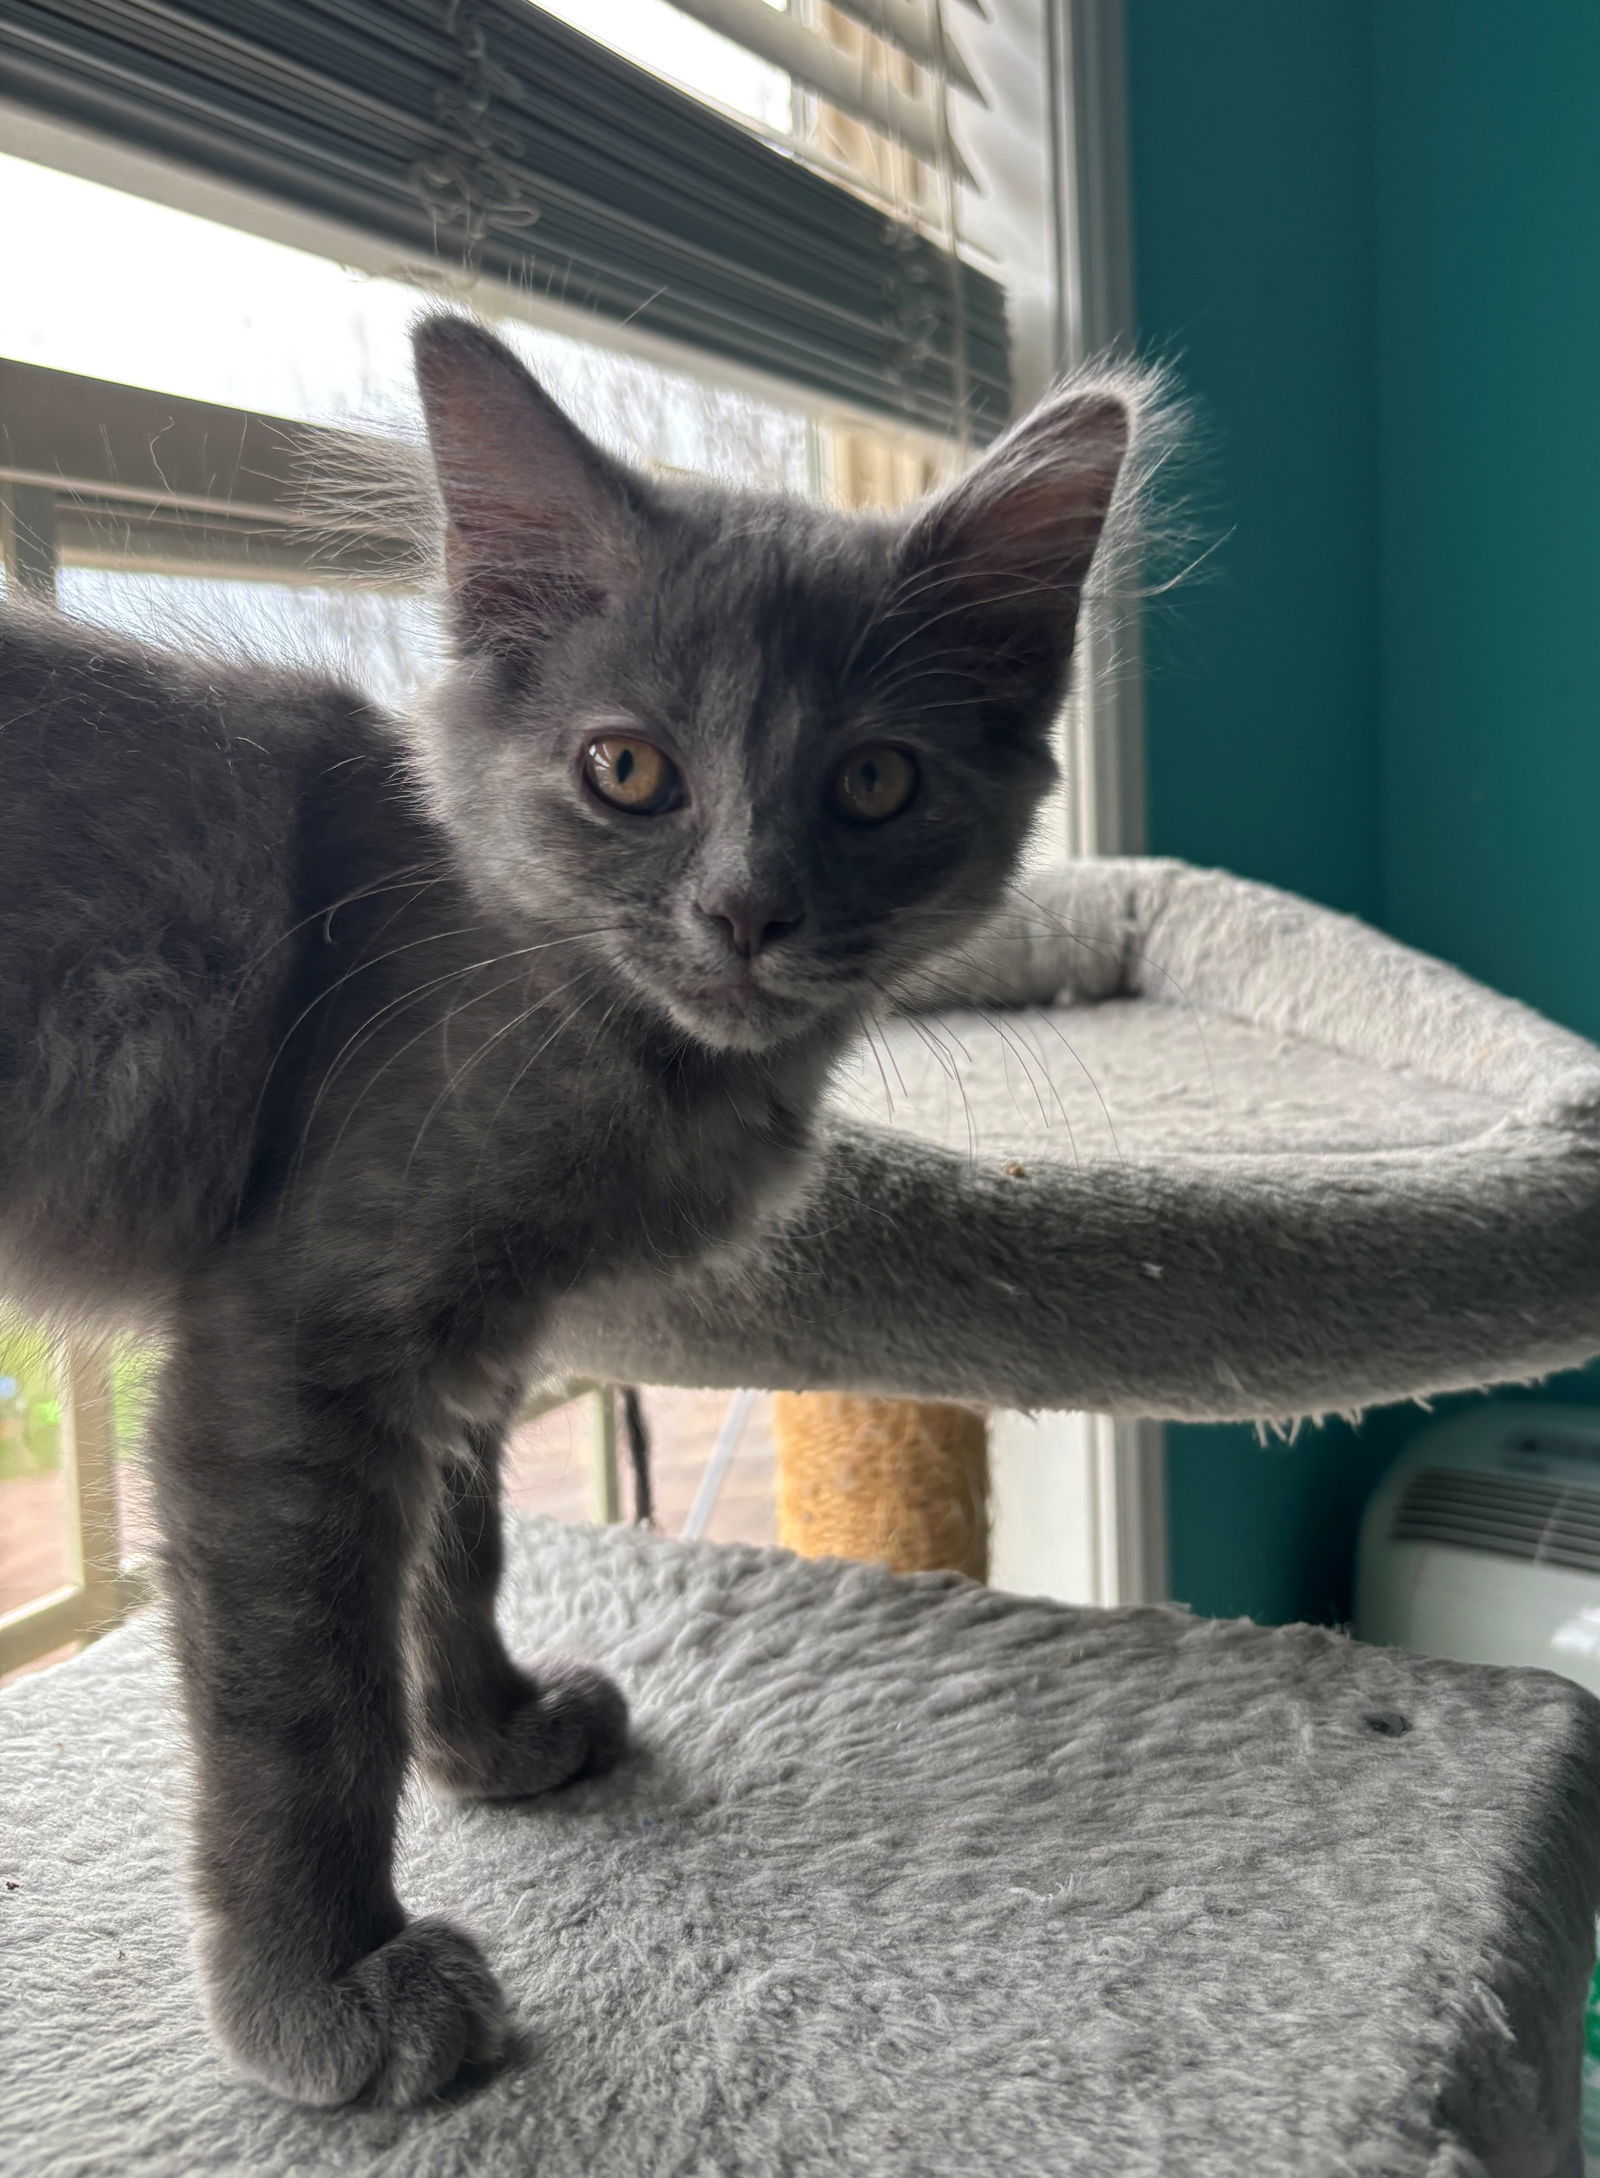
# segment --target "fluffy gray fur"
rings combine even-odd
[[[1325,1628],[1264,1629],[1161,1611],[1074,1611],[958,1581],[520,1522],[511,1533],[506,1623],[516,1641],[600,1658],[636,1704],[639,1745],[612,1778],[516,1811],[454,1812],[415,1794],[401,1832],[406,1889],[435,1910],[472,1912],[525,2032],[494,2082],[410,2117],[362,2109],[336,2127],[223,2078],[198,2022],[181,1936],[179,1738],[170,1675],[153,1627],[118,1632],[79,1660],[0,1694],[0,1906],[8,1978],[0,2018],[0,2160],[9,2178],[689,2178],[1576,2178],[1580,2028],[1600,1883],[1600,1714],[1587,1694],[1553,1675],[1433,1662],[1355,1646]]]
[[[410,1752],[447,1792],[515,1799],[611,1765],[625,1741],[623,1700],[594,1670],[513,1663],[496,1632],[498,1455],[555,1303],[603,1275],[655,1280],[745,1233],[802,1175],[819,1090],[857,1021],[938,945],[994,905],[1054,770],[1048,746],[1082,590],[1133,423],[1117,390],[1074,389],[1047,403],[947,492],[902,518],[866,519],[640,478],[592,447],[490,336],[448,316],[424,323],[416,342],[454,606],[455,660],[422,715],[401,728],[337,685],[168,657],[42,616],[13,616],[0,648],[0,1267],[12,1298],[64,1320],[152,1320],[170,1346],[149,1442],[197,1781],[194,1858],[206,1996],[217,2033],[246,2072],[302,2101],[414,2103],[502,2045],[502,2002],[475,1942],[447,1918],[408,1919],[392,1883],[395,1807]],[[588,744],[624,732],[668,750],[684,791],[652,817],[609,806],[584,779]],[[904,813],[867,827],[829,803],[834,769],[862,744],[890,744],[921,769]]]

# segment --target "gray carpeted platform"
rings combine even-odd
[[[186,1960],[179,1834],[185,1771],[157,1626],[149,1621],[0,1696],[0,2168],[8,2178],[311,2178],[528,2178],[1003,2172],[1021,2178],[1424,2178],[1565,2178],[1576,2169],[1577,2034],[1600,1875],[1600,1706],[1557,1678],[1402,1659],[1309,1628],[1270,1631],[1156,1611],[1081,1613],[955,1582],[535,1523],[516,1534],[507,1608],[519,1646],[590,1654],[616,1667],[636,1706],[642,1749],[617,1776],[517,1810],[410,1806],[401,1880],[412,1906],[459,1913],[482,1934],[526,2028],[518,2058],[494,2081],[412,2116],[294,2110],[225,2075],[204,2033]]]
[[[841,1390],[1154,1417],[1281,1419],[1547,1373],[1600,1354],[1600,1048],[1356,922],[1260,885],[1170,862],[1104,860],[1035,871],[991,925],[925,977],[917,1009],[879,1025],[845,1070],[806,1198],[751,1245],[645,1283],[585,1282],[556,1316],[549,1359],[566,1373],[653,1383]]]

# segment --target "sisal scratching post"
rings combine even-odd
[[[982,1415],[962,1406],[832,1393],[780,1394],[774,1398],[774,1434],[777,1462],[777,1522],[779,1543],[807,1557],[834,1556],[885,1563],[895,1571],[953,1569],[982,1581],[988,1568],[988,1476],[986,1425]]]

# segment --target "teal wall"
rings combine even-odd
[[[1149,644],[1150,833],[1154,850],[1226,866],[1362,913],[1592,1035],[1600,1035],[1600,267],[1600,7],[1595,0],[1293,0],[1128,0],[1137,297],[1143,341],[1173,358],[1198,410],[1198,529],[1218,545],[1198,576],[1155,614]],[[1272,1618],[1345,1616],[1355,1529],[1366,1492],[1421,1417],[1407,1408],[1263,1448],[1247,1430],[1183,1428],[1170,1433],[1174,1592],[1200,1609]],[[1600,1380],[1568,1378],[1566,1396],[1600,1398]]]
[[[1391,928],[1589,1034],[1600,1038],[1600,5],[1595,1],[1394,0],[1378,8],[1375,62],[1377,379],[1381,492],[1380,605],[1384,915]]]
[[[1376,516],[1369,57],[1360,6],[1255,0],[1130,0],[1130,92],[1139,314],[1145,343],[1170,356],[1195,411],[1194,535],[1212,550],[1169,602],[1150,616],[1149,786],[1151,839],[1159,851],[1221,864],[1368,914],[1380,904],[1380,832],[1376,800],[1378,644],[1370,559]]]

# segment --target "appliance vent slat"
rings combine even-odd
[[[1536,1477],[1507,1477],[1467,1470],[1423,1469],[1412,1477],[1396,1510],[1390,1535],[1397,1541],[1432,1543],[1600,1574],[1600,1488],[1546,1481]]]
[[[1536,1479],[1511,1482],[1492,1476],[1479,1477],[1470,1473],[1442,1474],[1438,1471],[1423,1470],[1414,1479],[1407,1496],[1419,1499],[1437,1497],[1447,1502],[1457,1501],[1466,1489],[1475,1503],[1548,1512],[1553,1499],[1571,1487]],[[1592,1499],[1600,1508],[1600,1492],[1577,1488]]]
[[[1456,1525],[1481,1525],[1511,1533],[1526,1531],[1538,1535],[1555,1519],[1565,1531],[1584,1535],[1600,1544],[1600,1524],[1588,1513],[1575,1516],[1568,1506],[1548,1506],[1538,1511],[1501,1512],[1492,1507],[1472,1507],[1430,1498],[1417,1502],[1408,1501],[1401,1516],[1409,1520],[1438,1521]]]

